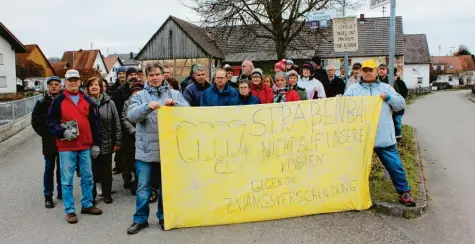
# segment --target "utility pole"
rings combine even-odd
[[[385,17],[385,11],[386,7],[384,5],[382,8],[383,17]]]
[[[391,0],[390,19],[390,37],[389,58],[389,76],[388,78],[389,84],[392,88],[394,85],[394,68],[395,48],[395,34],[396,4],[396,0]]]
[[[442,55],[441,54],[441,45],[439,45],[439,55],[438,56]]]
[[[345,73],[345,80],[344,78],[345,84],[347,83],[349,70],[350,70],[348,66],[348,53],[349,52],[345,51],[344,61]],[[342,14],[344,18],[346,15],[345,6],[346,8],[346,0],[343,0],[342,5]]]

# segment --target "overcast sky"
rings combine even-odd
[[[177,0],[142,0],[138,1],[122,0],[86,0],[76,1],[54,0],[1,0],[0,21],[12,31],[23,44],[38,44],[47,57],[61,57],[65,50],[90,49],[92,43],[94,48],[100,48],[104,55],[118,53],[138,52],[159,28],[170,14],[185,20],[198,21],[199,17]],[[440,55],[450,54],[451,47],[457,47],[461,44],[467,45],[471,51],[475,51],[475,35],[473,11],[475,7],[475,0],[397,0],[397,15],[403,16],[405,34],[427,33],[431,55],[439,55],[439,44],[441,48]],[[381,7],[370,12],[366,5],[352,14],[364,13],[368,17],[379,17],[383,15]],[[389,10],[386,10],[386,16],[389,16]]]

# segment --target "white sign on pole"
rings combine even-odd
[[[343,16],[342,9],[327,9],[329,10],[324,10],[311,12],[307,13],[306,18],[305,16],[306,24],[309,28],[315,29],[313,28],[327,28],[328,26],[328,21],[329,21],[334,18]]]
[[[371,9],[377,8],[382,6],[391,2],[391,0],[370,0],[369,7]]]
[[[333,19],[333,36],[334,48],[335,52],[354,52],[358,51],[358,34],[357,17],[345,17],[343,18],[337,18]]]

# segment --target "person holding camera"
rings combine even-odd
[[[56,145],[58,149],[60,160],[62,193],[63,197],[64,209],[66,213],[67,222],[71,224],[79,222],[75,212],[73,189],[73,180],[76,167],[79,167],[81,182],[82,197],[81,202],[82,207],[81,214],[99,215],[103,212],[93,205],[93,188],[94,184],[92,172],[92,162],[91,158],[97,158],[100,153],[100,147],[101,143],[99,119],[97,108],[94,104],[79,88],[81,83],[79,71],[71,69],[66,72],[65,76],[66,80],[65,82],[66,90],[54,100],[49,110],[47,122],[49,134],[56,138]]]

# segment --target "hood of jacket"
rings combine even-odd
[[[165,80],[164,79],[162,83],[160,86],[156,87],[154,87],[150,86],[148,81],[146,82],[144,86],[144,90],[145,90],[151,94],[156,96],[160,96],[163,93],[169,90],[170,88],[168,82]]]
[[[106,93],[103,93],[103,97],[101,101],[101,105],[107,103],[111,101],[111,97]]]

